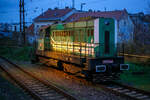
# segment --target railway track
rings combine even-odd
[[[129,98],[132,100],[150,100],[150,92],[149,92],[135,88],[134,88],[130,86],[125,85],[118,83],[117,83],[113,81],[111,82],[110,82],[106,84],[100,84],[98,83],[94,84],[96,83],[92,84],[97,87],[95,88],[99,87],[102,88],[106,91],[111,92],[119,96],[122,96],[126,98],[128,97]],[[89,83],[90,82],[85,79],[81,77],[77,77],[76,75],[68,74],[70,76],[72,77],[70,78],[77,79],[81,82],[85,83]]]
[[[77,99],[65,93],[62,93],[62,91],[56,92],[59,89],[51,89],[51,85],[49,88],[49,83],[45,82],[43,83],[39,81],[43,81],[40,79],[37,80],[37,78],[35,76],[31,75],[30,78],[26,79],[26,77],[29,77],[29,75],[25,76],[26,75],[22,76],[23,74],[17,74],[12,77],[14,77],[18,79],[22,78],[20,79],[22,79],[21,85],[23,83],[27,88],[26,90],[30,89],[29,91],[32,96],[39,100],[47,100],[51,99],[58,100],[67,100],[69,97],[69,100],[77,100]],[[125,85],[123,85],[119,83],[114,82],[110,82],[107,84],[94,84],[95,87],[99,87],[106,91],[114,93],[114,94],[128,98],[130,98],[132,100],[150,100],[150,92],[148,92],[138,89]],[[11,72],[10,72],[8,71],[12,69],[8,67],[7,66],[11,65],[12,67],[14,64],[10,62],[6,65],[5,64],[7,63],[3,63],[3,66],[6,67],[4,70],[6,70],[8,74],[10,73],[11,75]],[[22,69],[21,73],[29,74],[33,74],[29,72]],[[18,73],[17,69],[18,70],[20,71],[20,67],[16,68],[17,67],[13,67],[11,68],[15,68],[17,72]],[[82,79],[84,83],[85,83],[85,79]],[[70,75],[70,76],[75,77],[77,76]],[[3,59],[0,59],[0,63],[1,61]],[[52,86],[53,88],[56,86]],[[50,96],[54,94],[54,96]],[[17,66],[16,64],[15,66]],[[24,87],[23,85],[22,87]],[[81,82],[81,79],[80,80]],[[20,80],[19,81],[20,83]],[[61,95],[62,94],[64,95]],[[47,99],[48,98],[50,99]]]
[[[150,92],[149,92],[135,88],[134,88],[130,86],[125,85],[118,83],[117,83],[113,81],[111,82],[110,82],[106,84],[102,84],[96,83],[95,85],[95,83],[92,85],[97,87],[95,88],[99,87],[106,91],[113,93],[119,96],[122,96],[126,98],[130,98],[132,100],[150,100]],[[78,76],[70,74],[66,73],[70,76],[72,77],[70,78],[77,79],[81,82],[86,83],[86,82],[88,83],[90,82],[85,79],[81,77],[76,77]]]
[[[76,98],[71,95],[67,93],[61,89],[53,85],[46,81],[39,79],[33,75],[20,68],[20,67],[12,63],[8,60],[4,58],[0,58],[0,66],[11,78],[12,79],[20,86],[24,89],[36,100],[77,100],[77,98]]]
[[[110,91],[115,94],[121,96],[129,98],[132,100],[150,100],[150,92],[149,92],[135,88],[125,85],[115,82],[111,81],[113,82],[110,82],[104,85],[98,85],[100,84],[96,85],[99,86],[99,87],[104,89],[105,90],[110,92]]]
[[[119,83],[112,81],[110,82],[108,84],[108,82],[105,84],[101,83],[103,84],[96,83],[96,85],[94,82],[94,85],[104,89],[105,90],[109,92],[111,91],[113,93],[117,95],[130,98],[132,100],[150,100],[150,92],[149,92],[135,88],[130,86]],[[81,77],[77,77],[74,75],[68,74],[72,77],[75,77],[72,79],[76,79],[79,78],[80,80],[81,81],[85,83],[86,81],[88,82],[90,82],[85,79]]]
[[[149,92],[142,90],[126,85],[112,81],[110,82],[106,82],[106,84],[104,83],[101,84],[97,83],[96,84],[94,83],[95,84],[91,83],[95,86],[97,87],[95,88],[99,87],[106,91],[111,92],[119,96],[122,96],[126,98],[130,98],[132,100],[150,100],[150,92]],[[85,79],[81,77],[78,77],[74,75],[69,74],[69,76],[73,77],[73,79],[77,79],[77,78],[84,83],[88,82],[86,83],[88,83],[90,82]]]

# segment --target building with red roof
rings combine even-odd
[[[63,23],[79,21],[102,17],[107,18],[111,18],[115,19],[116,23],[117,23],[116,26],[117,27],[115,31],[117,31],[118,39],[118,41],[122,41],[131,40],[133,39],[134,25],[126,9],[122,10],[108,11],[85,11],[83,12],[75,10],[77,9],[72,9],[68,8],[62,9],[54,8],[56,9],[49,9],[40,15],[35,18],[34,21],[34,32],[37,36],[41,27],[58,23]]]
[[[113,18],[117,20],[119,20],[123,18],[123,17],[127,17],[128,15],[127,11],[125,9],[123,10],[109,11],[102,11],[104,12],[99,11],[95,12],[96,11],[83,12],[79,12],[75,13],[69,17],[67,18],[66,22],[79,21],[83,19],[84,18],[90,17],[93,18],[91,17],[95,18],[93,17],[97,18],[100,17],[109,18]]]
[[[49,9],[34,19],[34,32],[37,33],[38,32],[40,27],[47,25],[51,25],[57,23],[62,23],[63,22],[69,17],[77,11],[75,9],[71,9],[67,7],[64,9],[59,9],[57,8],[53,9]]]

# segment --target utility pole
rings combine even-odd
[[[108,8],[104,7],[105,13],[107,9]]]
[[[72,0],[72,8],[75,8],[75,0]]]
[[[21,38],[22,41],[23,39],[23,44],[25,45],[26,38],[25,37],[25,13],[24,4],[24,0],[20,0],[19,6],[20,8],[20,12],[19,10],[20,14],[20,31],[22,40]]]

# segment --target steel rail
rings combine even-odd
[[[75,75],[64,72],[65,73],[67,74],[74,79],[78,80],[78,78],[80,82],[86,83],[96,87],[96,88],[99,87],[106,91],[111,92],[119,96],[121,96],[132,99],[133,100],[150,100],[150,92],[135,88],[131,86],[126,85],[121,83],[115,82],[114,81],[106,82],[106,84],[94,83],[90,81],[88,81],[84,78],[80,77],[78,77]]]
[[[115,94],[121,96],[129,98],[133,100],[150,100],[150,92],[139,89],[126,85],[116,82],[112,81],[113,82],[110,82],[105,85],[104,85],[97,84],[95,85],[107,91],[110,91]]]
[[[35,80],[39,82],[36,82],[37,84],[32,83],[34,84],[33,86],[40,85],[38,84],[40,81],[40,84],[43,84],[44,88],[45,86],[50,88],[57,92],[57,93],[62,95],[68,100],[77,100],[80,98],[75,97],[61,89],[55,86],[51,83],[45,80],[41,79],[30,73],[26,71],[17,65],[13,63],[7,59],[3,57],[0,57],[2,59],[5,61],[7,61],[7,63],[13,66],[22,72],[31,77]],[[31,94],[32,97],[37,100],[45,100],[41,97],[43,96],[40,96],[36,90],[37,89],[32,89],[32,84],[31,86],[28,86],[24,83],[26,82],[21,81],[18,79],[16,79],[16,76],[11,73],[8,68],[4,68],[5,65],[2,65],[1,67],[13,80],[30,94]],[[61,95],[61,98],[59,99],[56,100],[63,100],[61,99],[65,100],[64,99]],[[33,82],[29,82],[27,83],[31,83]],[[38,88],[43,88],[41,87],[40,87]],[[42,92],[44,92],[43,90]],[[46,95],[48,95],[47,93]]]
[[[107,83],[109,84],[102,84],[94,83],[93,86],[99,87],[106,91],[111,92],[117,95],[132,99],[133,100],[150,100],[150,92],[149,92],[139,89],[126,85],[125,85],[112,81],[112,82]],[[84,84],[85,82],[85,81],[89,83],[90,82],[85,80],[85,79],[81,79],[80,77],[77,77],[73,75],[70,75],[70,76],[78,78],[80,78],[80,81],[83,80]],[[33,74],[32,73],[27,71],[23,69],[23,71],[24,71],[32,76],[37,78],[36,76],[32,75]],[[48,87],[50,83],[44,80],[40,79],[38,80],[43,81],[44,81],[45,85],[46,83]],[[16,63],[15,66],[17,66]],[[20,66],[19,68],[21,69]],[[71,99],[74,100],[76,99]],[[54,87],[55,89],[55,86]]]
[[[132,99],[133,100],[150,100],[150,92],[149,92],[139,89],[126,85],[112,81],[106,84],[102,84],[96,83],[95,85],[95,83],[92,85],[97,86],[101,88],[106,91],[110,92],[110,91],[115,94],[121,96]],[[80,78],[80,82],[82,80],[84,83],[87,82],[89,83],[89,81],[87,81],[83,78],[74,76],[75,75],[69,74],[70,76],[74,77],[74,79]]]
[[[106,91],[110,92],[110,91],[115,94],[121,96],[132,99],[133,100],[150,100],[150,92],[149,92],[139,89],[126,85],[112,81],[111,82],[107,82],[107,84],[92,83],[92,82],[86,80],[86,79],[79,77],[76,76],[72,74],[69,74],[72,78],[73,76],[73,79],[80,79],[80,83],[82,81],[83,83],[87,82],[85,83],[89,83],[93,84],[93,86],[99,87]],[[69,73],[65,73],[67,74]]]
[[[78,77],[72,74],[69,74],[72,78],[73,76],[73,79],[81,79],[79,80],[83,82],[83,83],[87,82],[88,84],[89,82],[92,83],[93,85],[94,86],[99,87],[106,91],[110,92],[110,91],[115,94],[121,96],[126,97],[127,99],[127,97],[133,100],[150,100],[150,92],[149,92],[139,89],[126,85],[120,84],[122,83],[117,83],[113,81],[109,82],[106,83],[108,84],[105,84],[93,83],[89,81],[88,81],[84,78]],[[65,73],[67,74],[69,73]]]

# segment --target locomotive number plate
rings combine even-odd
[[[112,60],[103,60],[102,63],[105,64],[109,64],[115,62]]]

